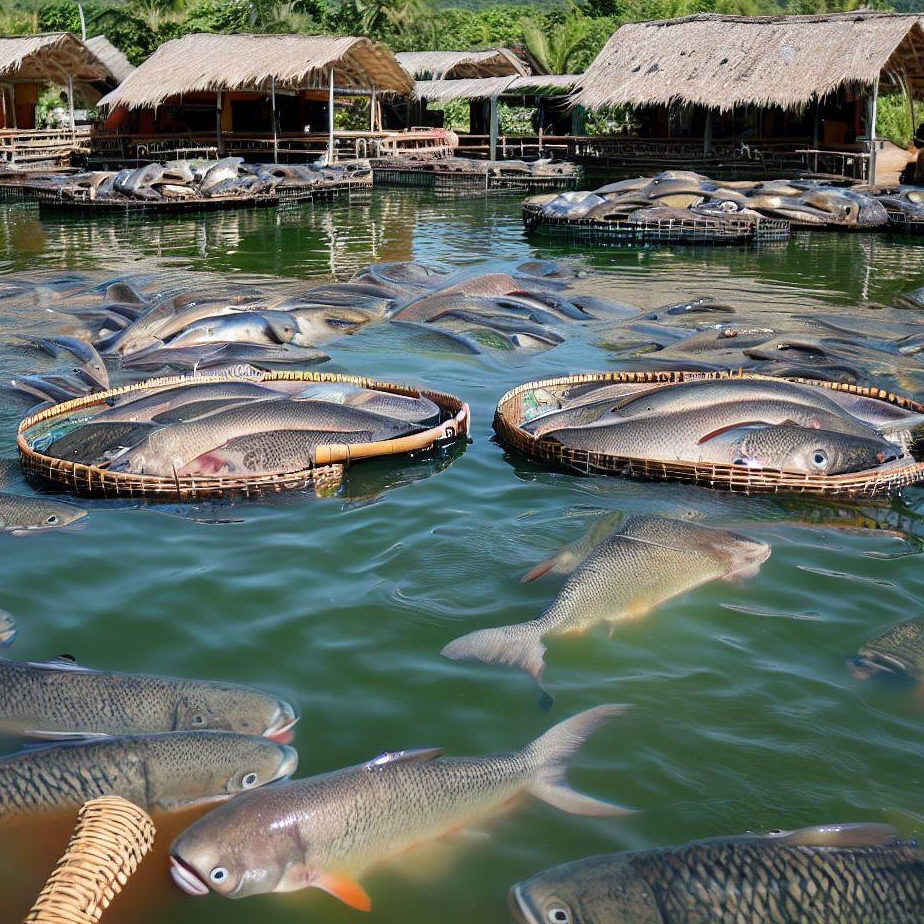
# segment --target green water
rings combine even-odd
[[[594,853],[677,843],[698,837],[838,821],[889,821],[910,837],[923,828],[921,706],[913,692],[863,685],[849,675],[843,660],[876,630],[920,612],[924,581],[917,547],[889,533],[840,530],[818,520],[816,505],[730,496],[686,486],[647,484],[549,473],[508,454],[490,438],[493,407],[504,390],[527,379],[612,366],[606,353],[577,334],[551,352],[528,358],[456,358],[411,352],[384,326],[331,346],[328,369],[437,386],[461,396],[473,406],[474,443],[453,463],[355,468],[344,497],[320,501],[299,496],[223,509],[221,525],[147,511],[94,506],[83,530],[26,538],[0,537],[0,604],[20,621],[15,657],[41,659],[66,651],[95,667],[230,679],[271,689],[299,706],[300,776],[361,762],[385,750],[441,746],[450,754],[473,755],[518,747],[559,719],[601,702],[633,702],[634,711],[597,733],[574,759],[571,779],[581,790],[639,810],[616,821],[572,817],[528,798],[507,814],[478,825],[479,834],[419,848],[364,877],[374,905],[369,921],[463,923],[508,921],[504,898],[510,884],[547,866]],[[381,189],[370,201],[151,222],[51,220],[22,204],[0,206],[0,268],[12,274],[80,271],[100,279],[120,273],[179,282],[252,284],[256,277],[343,278],[373,260],[420,259],[493,268],[538,255],[578,261],[581,253],[533,245],[520,232],[517,200],[434,201],[419,193]],[[557,591],[555,578],[521,586],[518,576],[580,534],[600,511],[655,512],[738,526],[772,543],[773,555],[751,582],[707,584],[631,624],[550,642],[546,678],[556,704],[543,712],[530,681],[516,671],[448,661],[438,655],[444,643],[473,628],[525,620],[538,614]],[[762,250],[633,251],[590,256],[596,290],[646,308],[692,295],[718,295],[752,318],[811,310],[872,311],[924,281],[924,246],[883,236],[815,235]],[[170,883],[162,856],[149,861],[104,920],[140,924],[222,924],[360,920],[360,915],[318,891],[233,901],[186,898]],[[67,825],[50,833],[39,825],[0,839],[0,921],[19,919],[66,841]],[[47,314],[35,307],[0,308],[4,333],[45,329]],[[10,454],[20,403],[0,407],[0,452]],[[910,489],[894,511],[915,528],[924,493]],[[24,355],[7,345],[0,354],[5,377],[23,369]],[[923,384],[911,374],[901,384],[914,391]]]

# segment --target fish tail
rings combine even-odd
[[[631,707],[627,705],[602,705],[582,712],[558,724],[527,746],[527,754],[538,762],[538,772],[529,790],[538,798],[564,811],[574,814],[593,816],[614,816],[628,813],[633,810],[578,793],[567,784],[566,775],[568,760],[595,731],[612,717],[625,713]]]
[[[545,647],[541,640],[541,631],[534,621],[515,625],[478,630],[456,639],[442,649],[442,655],[455,660],[478,660],[490,664],[500,664],[518,667],[538,682],[541,678],[545,665],[544,659]]]

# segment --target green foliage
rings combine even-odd
[[[912,125],[910,109],[906,95],[902,91],[881,96],[878,101],[876,124],[876,136],[882,138],[886,138],[902,148],[908,148],[911,143],[911,139],[916,126]]]

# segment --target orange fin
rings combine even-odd
[[[346,875],[326,872],[314,879],[313,886],[327,892],[354,909],[367,912],[371,910],[371,900],[360,884]]]

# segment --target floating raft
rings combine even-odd
[[[492,423],[500,441],[535,461],[581,474],[610,474],[654,480],[680,481],[745,494],[786,492],[863,498],[889,495],[907,486],[924,480],[924,464],[910,459],[872,470],[838,475],[809,475],[765,469],[753,470],[742,466],[649,459],[632,459],[601,452],[571,449],[556,442],[538,439],[519,426],[530,419],[529,410],[536,390],[548,391],[583,383],[650,383],[654,386],[688,381],[745,378],[768,379],[772,377],[736,372],[639,371],[635,372],[591,373],[543,380],[523,384],[506,393],[500,400]],[[793,377],[787,380],[869,397],[919,413],[924,412],[924,404],[880,389]]]
[[[345,195],[350,196],[371,191],[373,179],[370,171],[367,175],[311,184],[280,184],[272,193],[253,196],[235,196],[209,197],[154,201],[130,199],[74,199],[61,195],[58,191],[35,185],[22,184],[19,194],[21,198],[38,202],[40,212],[48,211],[87,215],[126,215],[143,214],[147,216],[160,214],[171,215],[205,211],[247,209],[278,206],[282,204],[320,200]]]
[[[432,188],[436,194],[442,197],[485,195],[489,194],[558,192],[572,189],[577,186],[579,176],[575,173],[549,176],[504,170],[504,161],[485,163],[486,169],[468,170],[453,166],[448,160],[410,161],[398,159],[391,159],[373,162],[373,172],[376,184],[407,187]]]
[[[634,223],[622,221],[600,221],[589,219],[569,219],[544,215],[541,205],[528,201],[523,205],[522,220],[527,233],[540,235],[565,242],[578,241],[603,246],[621,246],[626,247],[665,244],[748,245],[787,241],[792,233],[789,221],[764,218],[755,221],[741,218],[704,216],[691,214],[689,219],[673,219]]]
[[[360,377],[327,373],[284,371],[251,376],[198,375],[157,378],[74,399],[55,405],[22,420],[17,431],[17,443],[24,475],[31,483],[73,493],[83,497],[144,499],[156,501],[189,503],[233,497],[251,497],[271,493],[312,488],[320,496],[334,493],[341,486],[346,468],[354,461],[392,456],[415,456],[447,448],[466,438],[470,427],[469,406],[453,395]],[[348,445],[334,444],[319,446],[315,452],[315,465],[298,471],[237,476],[227,474],[163,477],[109,471],[105,466],[86,465],[49,456],[30,448],[34,439],[56,421],[79,411],[107,404],[110,398],[156,387],[225,383],[229,381],[254,381],[344,382],[361,387],[408,396],[422,395],[438,405],[442,413],[442,422],[428,430],[397,439]]]

